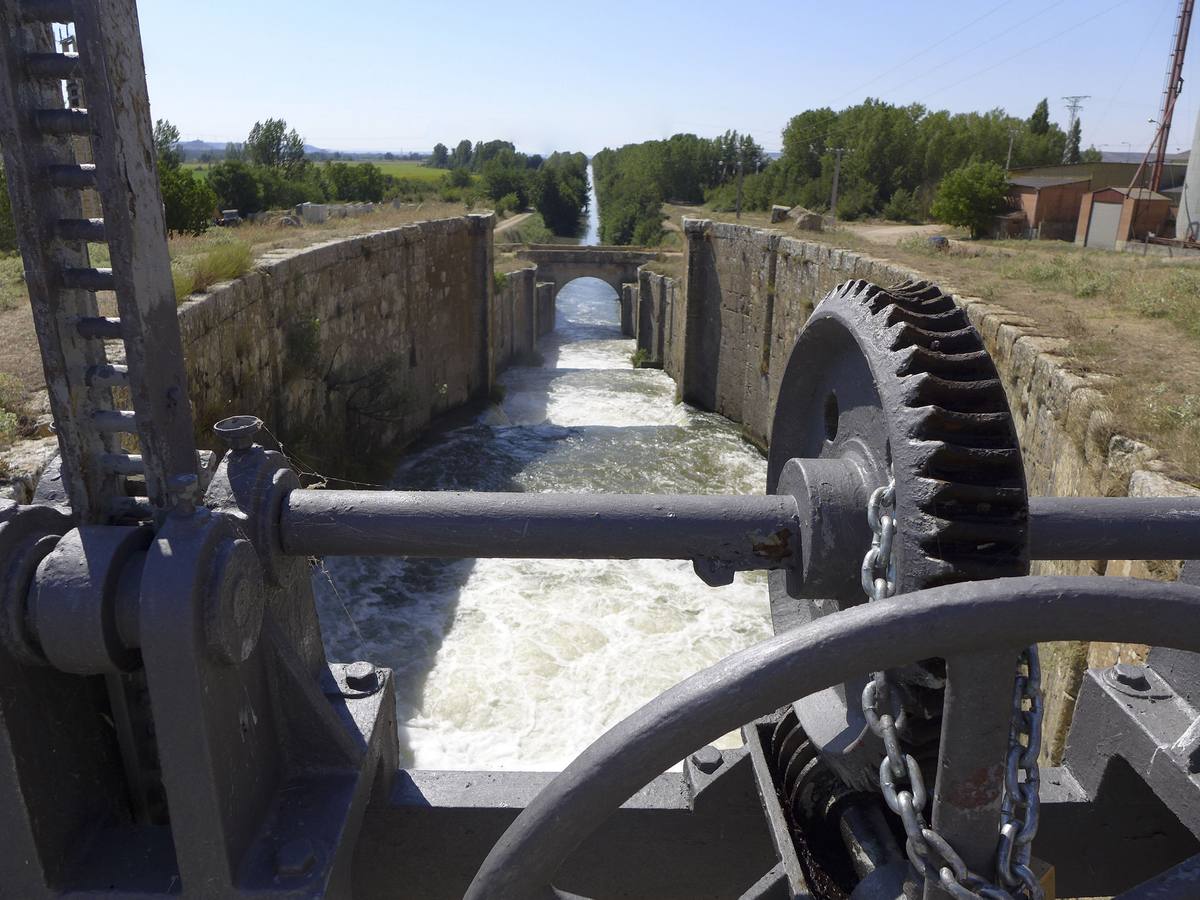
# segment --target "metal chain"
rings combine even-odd
[[[885,671],[876,672],[863,690],[862,708],[870,731],[881,739],[886,750],[879,769],[880,788],[890,810],[901,818],[907,838],[906,851],[912,865],[922,877],[935,880],[955,900],[1014,900],[1014,896],[1042,900],[1043,891],[1029,868],[1030,846],[1038,825],[1038,780],[1037,757],[1040,750],[1042,701],[1036,645],[1023,652],[1014,689],[1014,705],[1007,761],[997,868],[1005,885],[1016,890],[1015,894],[973,873],[945,839],[930,827],[923,816],[928,794],[918,762],[901,749],[896,718],[892,712],[890,683]],[[873,601],[894,595],[897,582],[892,551],[896,530],[895,511],[895,479],[871,493],[866,514],[873,533],[872,545],[864,557],[861,572],[862,587]]]
[[[1035,900],[1042,900],[1042,890],[1029,866],[1032,841],[1036,834],[1039,822],[1039,793],[1040,777],[1038,765],[1042,734],[1043,697],[1040,686],[1040,664],[1037,645],[1031,645],[1022,652],[1014,685],[1012,719],[1005,771],[1005,790],[1001,811],[1001,836],[998,849],[997,870],[1004,885],[1022,891]]]

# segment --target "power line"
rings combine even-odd
[[[1115,92],[1111,94],[1100,116],[1093,126],[1094,130],[1099,130],[1105,125],[1114,105],[1127,84],[1132,73],[1137,66],[1152,34],[1156,33],[1159,24],[1170,0],[1166,0],[1159,8],[1158,14],[1154,17],[1137,50],[1133,57],[1125,61],[1125,72]],[[1121,104],[1142,107],[1142,103],[1132,104]]]
[[[1058,0],[1041,8],[1032,15],[999,32],[961,52],[945,60],[939,62],[938,67],[939,72],[946,66],[974,53],[983,47],[992,43],[1062,5],[1067,0]],[[921,80],[937,72],[924,71],[917,75],[892,87],[893,92],[908,85]]]
[[[1032,50],[1036,49],[1082,27],[1124,5],[1128,4],[1131,0],[1119,0],[1107,8],[1089,17],[1047,37],[964,77],[948,83],[928,94],[921,102],[952,87],[975,78],[1002,66]]]
[[[861,90],[894,72],[911,64],[912,61],[935,49],[1001,9],[1011,4],[1014,0],[1005,0],[939,40],[916,53],[908,55],[895,65],[856,87],[837,96],[830,102],[836,103],[848,96],[855,95]]]

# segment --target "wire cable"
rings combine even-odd
[[[859,91],[892,73],[911,64],[913,60],[918,58],[933,50],[1012,3],[1014,0],[1006,0],[998,4],[944,37],[914,54],[907,55],[895,65],[876,75],[862,84],[835,97],[829,103],[834,104],[849,96],[856,95]]]
[[[924,97],[920,102],[924,103],[925,100],[953,87],[987,73],[1006,64],[1030,51],[1038,48],[1094,21],[1122,6],[1127,5],[1131,0],[1117,0],[1119,1],[1091,16],[995,62],[966,76],[947,83]]]

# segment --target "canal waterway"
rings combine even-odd
[[[770,634],[765,574],[741,575],[727,588],[705,587],[685,561],[447,560],[329,558],[314,579],[329,658],[340,661],[368,659],[395,670],[402,765],[431,769],[559,770],[606,729],[675,682]],[[542,366],[510,368],[503,376],[504,398],[466,425],[442,432],[403,461],[391,482],[396,489],[502,491],[673,493],[762,492],[766,463],[726,419],[676,403],[674,382],[661,371],[631,368],[632,341],[619,334],[617,297],[611,287],[592,278],[564,285],[557,298],[557,328],[540,343]]]

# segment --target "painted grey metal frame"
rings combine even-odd
[[[302,492],[284,457],[255,445],[246,420],[221,435],[229,446],[200,505],[197,460],[155,163],[134,0],[0,0],[0,128],[72,514],[50,506],[0,506],[0,833],[0,892],[24,896],[128,894],[280,897],[388,893],[396,839],[436,838],[437,792],[477,804],[454,820],[468,830],[530,795],[531,781],[497,776],[484,798],[466,782],[399,772],[391,674],[363,662],[332,666],[324,657],[305,555],[331,554],[691,559],[708,584],[726,584],[736,570],[768,569],[782,578],[813,579],[860,550],[858,485],[820,497],[816,481],[846,476],[815,464],[805,496],[683,497]],[[544,788],[492,852],[476,880],[479,896],[522,896],[547,886],[562,857],[625,796],[710,738],[853,673],[940,653],[949,670],[942,741],[932,820],[982,872],[994,839],[1013,649],[1033,639],[1088,636],[1196,648],[1197,589],[1112,579],[1011,579],[935,589],[845,610],[744,652],[679,686],[613,731]],[[1126,760],[1195,835],[1199,665],[1156,649],[1151,668],[1088,675],[1072,745],[1095,747],[1119,726],[1099,764],[1065,769],[1047,796],[1048,840],[1069,833],[1070,810],[1100,802],[1113,759]],[[680,778],[660,775],[619,817],[670,812],[669,829],[642,823],[640,846],[672,849],[677,890],[696,894],[681,868],[740,857],[727,880],[750,898],[804,890],[770,804],[774,787],[752,739],[744,752],[697,751]],[[1200,502],[1194,500],[1046,499],[1029,503],[1029,552],[1036,559],[1195,557]],[[695,828],[731,816],[751,820],[761,800],[770,823],[742,841],[695,839]],[[618,884],[622,872],[576,864],[582,890]],[[73,21],[80,54],[57,53],[48,25]],[[1161,897],[1193,876],[1185,863],[1143,893]],[[88,109],[64,108],[61,80],[81,84]],[[98,190],[105,218],[83,218],[79,191]],[[87,244],[108,243],[112,269],[90,266]],[[115,291],[120,318],[100,317],[95,294]],[[125,363],[109,362],[105,341],[124,341]],[[961,789],[981,773],[986,787],[963,802]],[[630,852],[631,843],[610,838],[604,849]],[[454,890],[434,877],[429,893]],[[94,164],[73,158],[85,146]]]

